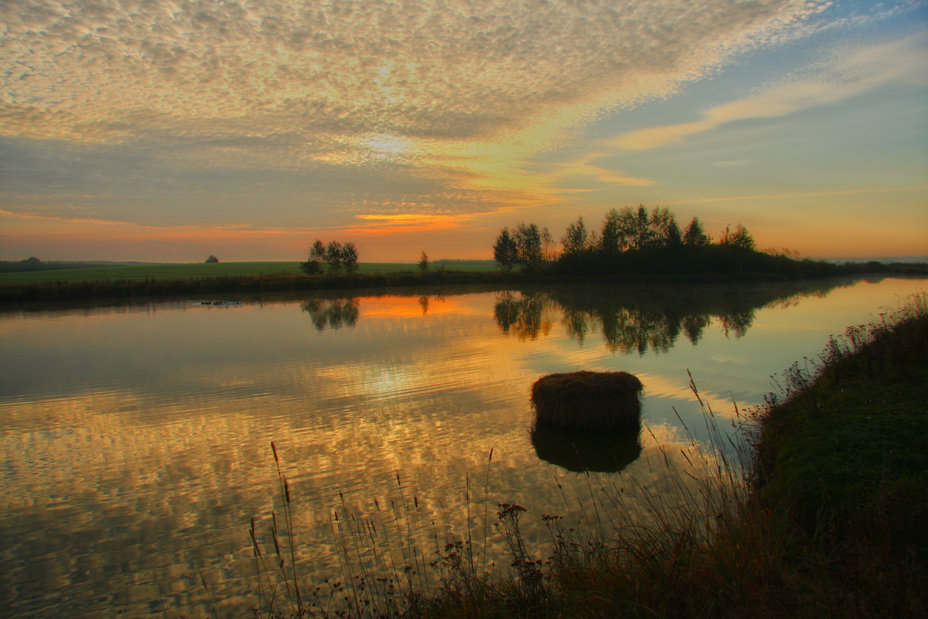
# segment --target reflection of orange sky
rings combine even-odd
[[[423,298],[406,296],[385,296],[365,298],[360,308],[362,317],[411,317],[440,314],[456,314],[460,315],[475,314],[476,310],[461,302],[460,297],[450,297],[426,296],[427,302],[424,308]]]

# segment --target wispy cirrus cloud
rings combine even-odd
[[[628,150],[642,150],[660,147],[679,142],[690,136],[710,131],[731,123],[743,120],[779,118],[799,111],[833,104],[879,90],[893,84],[906,84],[928,86],[928,36],[920,33],[902,40],[840,48],[805,74],[785,84],[772,86],[757,94],[715,107],[704,112],[700,120],[638,130],[625,133],[612,140],[613,144]]]
[[[348,182],[341,197],[321,196],[320,209],[353,204],[397,203],[396,185],[406,183],[415,203],[433,203],[446,194],[475,193],[497,205],[535,203],[550,196],[543,182],[525,169],[524,159],[560,145],[578,127],[602,111],[673,93],[681,83],[707,75],[739,50],[796,36],[829,2],[766,0],[749,3],[720,0],[658,0],[646,3],[493,0],[469,2],[351,0],[336,3],[220,0],[214,2],[115,0],[76,2],[27,0],[0,4],[0,19],[6,29],[0,41],[0,134],[10,138],[130,148],[193,170],[291,170],[321,177],[336,167],[368,172],[391,163],[399,183],[369,183],[363,196]],[[441,190],[422,189],[422,177],[441,180]],[[464,199],[457,210],[466,212],[474,200]]]

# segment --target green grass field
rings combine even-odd
[[[87,268],[63,269],[0,273],[0,285],[22,285],[61,282],[71,283],[97,281],[169,280],[202,279],[216,277],[254,276],[258,275],[299,273],[299,262],[227,262],[214,264],[198,263],[171,263],[107,266]],[[430,271],[443,268],[447,271],[485,272],[496,270],[495,264],[489,261],[453,261],[445,263],[439,261],[431,265]],[[361,262],[358,273],[396,273],[404,271],[418,272],[419,266],[413,263],[367,263]]]

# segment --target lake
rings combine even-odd
[[[290,495],[293,535],[279,534],[285,546],[292,540],[304,588],[352,576],[352,571],[409,566],[417,585],[434,586],[428,563],[452,541],[473,537],[480,567],[506,569],[494,515],[499,503],[520,504],[526,539],[543,543],[546,514],[611,521],[610,501],[622,494],[622,519],[648,516],[638,497],[662,491],[667,471],[653,463],[707,442],[713,434],[690,387],[690,375],[724,436],[735,433],[736,410],[751,411],[775,386],[775,377],[795,362],[814,361],[831,336],[892,311],[909,295],[928,289],[927,280],[891,278],[734,286],[585,286],[499,291],[435,290],[412,294],[261,299],[214,305],[195,300],[70,310],[22,311],[0,313],[0,455],[2,462],[0,607],[15,616],[168,615],[243,612],[258,604],[259,578],[250,535],[251,518],[264,551],[273,555],[272,510],[283,530],[286,512],[270,442],[274,443]],[[644,382],[641,436],[584,438],[532,433],[531,384],[544,374],[579,370],[626,370]]]

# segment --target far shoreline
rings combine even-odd
[[[146,302],[219,297],[225,300],[264,294],[315,292],[375,292],[381,294],[385,291],[470,286],[494,289],[517,286],[584,284],[644,285],[683,284],[743,284],[826,279],[838,277],[928,277],[928,263],[846,263],[842,265],[809,261],[791,261],[789,271],[779,272],[734,271],[726,272],[649,272],[577,273],[549,267],[535,270],[518,270],[488,269],[485,262],[478,269],[470,265],[456,268],[455,261],[437,261],[424,271],[411,264],[394,263],[398,270],[389,270],[390,263],[362,263],[359,273],[339,272],[311,275],[294,272],[280,272],[234,275],[205,275],[201,264],[179,265],[175,270],[191,269],[191,276],[165,275],[131,279],[131,272],[143,266],[128,267],[124,277],[115,279],[80,279],[80,269],[61,271],[38,271],[44,274],[59,272],[68,275],[57,280],[5,283],[0,276],[0,307],[9,311],[17,306],[88,302],[92,305],[132,301]],[[300,263],[224,263],[239,265],[295,265]]]

